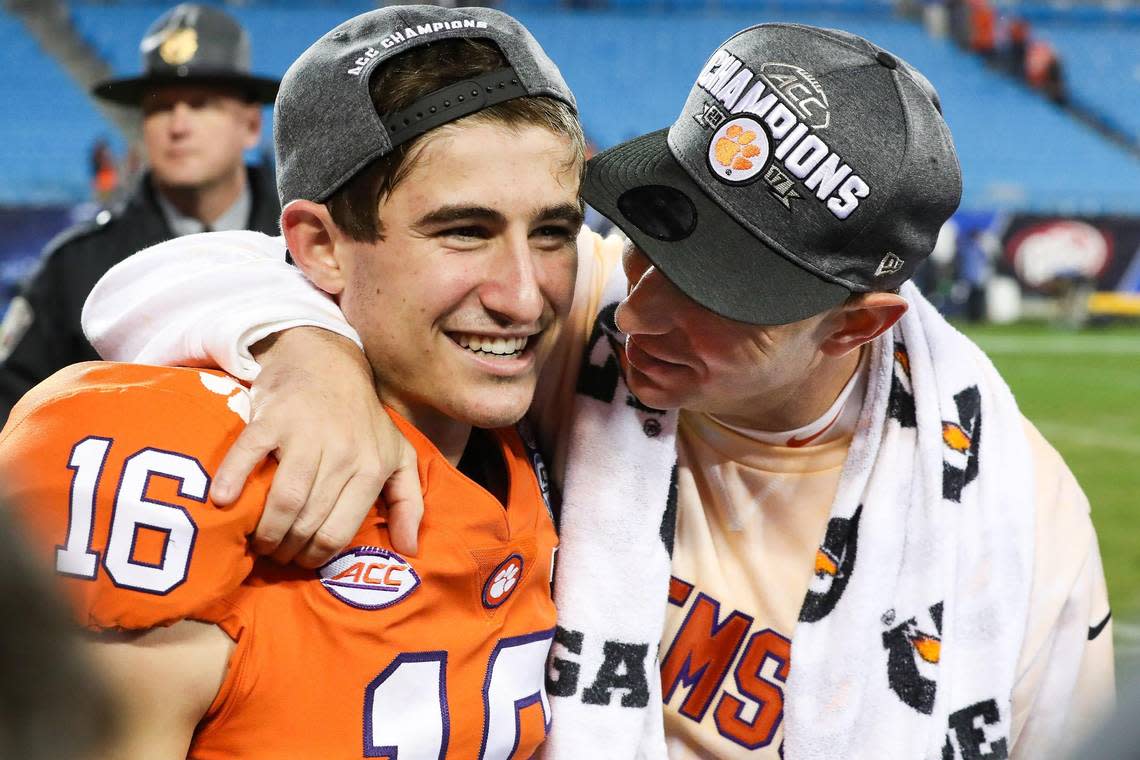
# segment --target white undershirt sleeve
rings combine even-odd
[[[250,346],[268,335],[296,326],[314,326],[330,330],[361,344],[359,336],[347,322],[334,300],[311,284],[297,268],[287,263],[284,239],[246,230],[189,235],[155,245],[125,259],[102,276],[85,303],[81,321],[86,336],[103,359],[165,365],[216,366],[243,380],[254,380],[260,369],[249,351]]]

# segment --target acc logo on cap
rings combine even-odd
[[[708,146],[708,164],[710,169],[719,180],[731,184],[740,184],[751,181],[761,173],[771,154],[768,137],[760,122],[750,117],[737,117],[724,122],[714,133]]]
[[[496,608],[505,602],[517,586],[523,570],[523,561],[521,555],[513,554],[498,565],[490,574],[483,588],[482,599],[483,605],[490,609]]]
[[[371,610],[384,608],[399,602],[411,594],[420,584],[420,579],[407,561],[396,553],[377,547],[356,547],[340,555],[318,570],[321,584],[334,596],[353,607]]]

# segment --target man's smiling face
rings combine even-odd
[[[383,400],[422,427],[449,419],[478,427],[498,427],[515,423],[530,405],[541,364],[550,349],[558,324],[570,307],[576,270],[575,240],[582,220],[578,197],[580,169],[569,139],[541,127],[510,128],[494,123],[462,121],[440,128],[416,147],[411,170],[381,203],[382,239],[376,242],[349,241],[345,289],[339,300],[346,317],[361,336]]]

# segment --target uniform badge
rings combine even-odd
[[[170,32],[159,48],[159,54],[163,61],[170,65],[175,66],[185,64],[193,58],[199,48],[197,31],[193,28],[183,27]]]

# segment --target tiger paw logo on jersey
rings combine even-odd
[[[932,714],[936,694],[938,666],[941,658],[942,603],[938,602],[930,607],[922,622],[916,617],[912,617],[882,633],[883,646],[888,650],[888,680],[890,687],[904,703],[924,714]],[[883,617],[884,624],[894,625],[894,614],[892,610]]]
[[[709,143],[708,156],[708,164],[713,173],[721,180],[734,184],[744,183],[752,180],[758,176],[766,164],[770,151],[767,134],[759,122],[751,117],[738,117],[725,122],[720,128],[715,131]]]
[[[356,608],[370,610],[382,609],[402,601],[420,586],[420,578],[408,561],[394,552],[377,547],[356,547],[343,553],[318,570],[321,584],[336,598]]]
[[[483,588],[482,597],[482,603],[486,608],[491,609],[497,608],[507,600],[517,586],[522,574],[523,566],[523,558],[517,554],[512,554],[492,570]]]
[[[198,376],[201,383],[210,391],[226,398],[229,409],[239,416],[242,420],[248,424],[251,414],[251,401],[248,389],[230,377],[203,371],[199,371]]]
[[[817,551],[814,572],[798,619],[803,622],[815,622],[827,616],[835,607],[843,593],[854,569],[857,550],[859,521],[862,509],[861,504],[851,518],[833,518],[829,521],[824,541]]]

